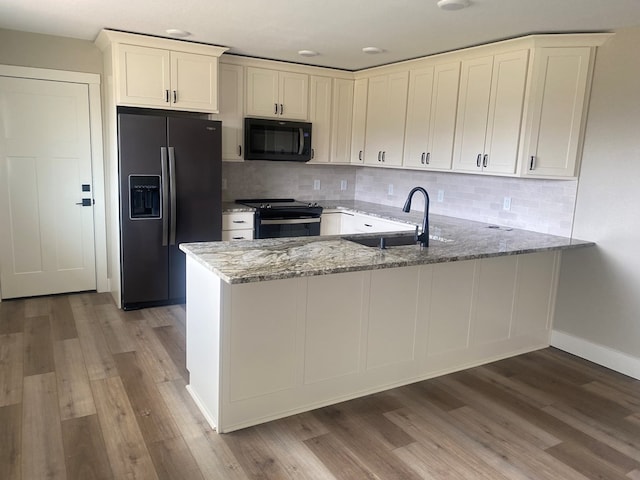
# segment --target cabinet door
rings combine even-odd
[[[584,124],[583,116],[587,97],[590,66],[591,48],[540,48],[535,54],[532,87],[532,99],[531,116],[527,126],[528,136],[525,144],[523,164],[523,171],[527,176],[566,177],[576,176]]]
[[[427,155],[425,160],[427,169],[451,170],[454,144],[460,70],[460,62],[454,62],[436,66],[434,72],[433,92],[431,103],[431,110],[430,129]]]
[[[170,55],[168,51],[160,49],[123,44],[119,47],[119,83],[117,91],[117,104],[124,105],[143,106],[169,108],[170,79]]]
[[[364,164],[366,123],[367,115],[368,79],[359,79],[354,82],[353,105],[352,135],[351,146],[351,163],[360,164]]]
[[[367,103],[366,124],[365,149],[365,163],[372,165],[381,165],[381,156],[388,133],[385,130],[387,123],[387,110],[388,78],[386,75],[369,78]]]
[[[408,83],[409,71],[391,75],[389,77],[388,107],[386,120],[387,140],[384,146],[382,160],[384,165],[390,165],[397,166],[402,164],[407,103]]]
[[[244,76],[243,67],[238,65],[219,64],[219,87],[220,91],[219,108],[219,113],[213,117],[216,119],[222,121],[222,157],[223,161],[242,161],[243,127],[243,106]]]
[[[171,66],[171,107],[184,110],[218,113],[218,58],[210,56],[180,52],[170,52]]]
[[[463,171],[477,171],[481,170],[490,98],[493,63],[493,56],[488,56],[465,61],[462,62],[462,67],[457,118],[456,137],[454,151],[454,162],[456,169]]]
[[[342,233],[341,228],[341,220],[343,215],[342,212],[323,212],[321,218],[321,235],[339,235]]]
[[[428,145],[430,130],[432,96],[433,90],[434,68],[429,67],[421,70],[414,70],[410,72],[408,98],[403,165],[409,167],[426,167],[426,155],[429,149]]]
[[[325,163],[329,162],[330,149],[331,145],[331,114],[332,92],[332,79],[327,77],[312,76],[311,81],[310,104],[310,121],[312,124],[312,162],[321,162]]]
[[[353,100],[354,90],[354,81],[345,79],[333,79],[333,86],[332,116],[331,127],[331,150],[330,161],[333,163],[349,163],[351,151],[352,125]]]
[[[279,96],[278,92],[279,86],[279,80],[278,71],[251,67],[247,67],[246,113],[251,116],[268,117],[279,117]]]
[[[374,77],[369,79],[367,110],[365,154],[365,163],[375,165],[397,166],[401,164],[403,150],[409,71],[395,74]]]
[[[514,174],[518,155],[528,63],[528,49],[494,56],[491,96],[487,125],[484,153],[482,164],[484,171],[490,173]]]
[[[284,118],[291,119],[307,120],[308,116],[308,88],[309,82],[308,75],[288,72],[279,72],[279,90],[280,116]]]

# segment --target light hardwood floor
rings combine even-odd
[[[181,305],[126,312],[116,309],[108,295],[89,293],[0,302],[0,479],[117,479],[380,479],[608,479],[640,480],[640,382],[551,348],[220,436],[211,430],[185,390],[188,374],[185,365],[185,311]]]

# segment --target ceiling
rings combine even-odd
[[[18,30],[76,38],[93,41],[101,29],[107,28],[167,37],[166,29],[175,28],[192,32],[187,40],[229,47],[229,53],[351,70],[355,70],[532,33],[581,32],[610,31],[621,28],[640,25],[640,0],[471,0],[468,8],[456,11],[444,11],[438,8],[434,0],[113,0],[0,0],[0,28]],[[297,52],[303,49],[316,50],[320,55],[310,58],[301,57]],[[375,55],[363,53],[362,47],[375,46],[385,50]]]

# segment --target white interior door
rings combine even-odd
[[[0,76],[0,291],[3,298],[10,298],[96,289],[90,125],[88,85],[83,84]],[[82,206],[82,199],[89,199],[89,206]]]

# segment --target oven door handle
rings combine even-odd
[[[266,219],[260,220],[260,225],[267,225],[288,224],[301,224],[320,223],[321,219],[319,218],[299,218],[295,219]]]

